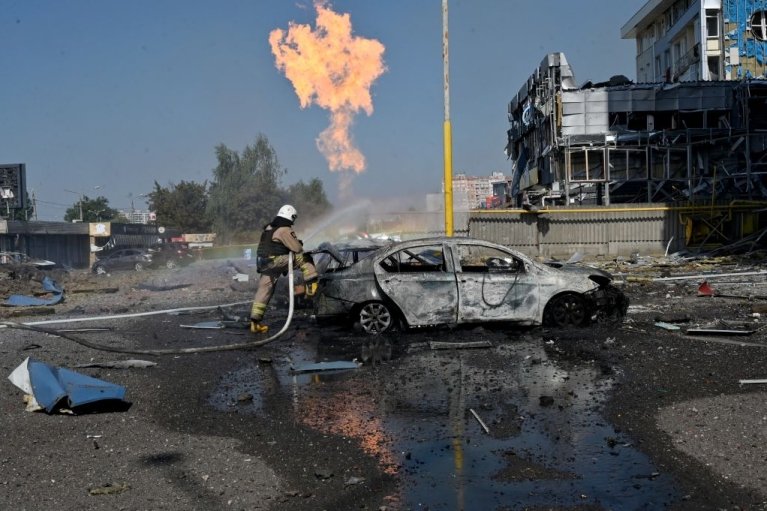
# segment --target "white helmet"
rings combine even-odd
[[[277,216],[291,221],[292,222],[296,221],[297,214],[297,210],[291,205],[284,205],[278,210]]]

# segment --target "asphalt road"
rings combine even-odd
[[[758,300],[697,297],[692,282],[626,284],[632,307],[625,322],[574,330],[491,328],[439,329],[393,335],[376,341],[344,329],[316,327],[302,310],[287,336],[263,348],[205,354],[153,357],[107,353],[41,333],[7,329],[0,332],[0,370],[7,375],[28,356],[59,367],[140,357],[158,364],[146,369],[83,368],[80,372],[125,386],[132,405],[127,411],[71,415],[25,412],[21,391],[6,381],[0,389],[0,509],[427,509],[767,509],[765,446],[767,407],[763,384],[739,384],[740,379],[767,378],[767,343],[762,318],[752,315]],[[119,287],[118,293],[70,293],[54,316],[78,317],[250,300],[250,288],[232,285],[228,264],[200,263],[175,272],[67,277],[67,290]],[[239,330],[188,330],[179,326],[213,317],[159,315],[66,327],[110,327],[110,331],[68,334],[91,341],[123,348],[183,348],[241,342],[251,335]],[[303,374],[294,370],[309,362],[358,359],[365,355],[367,363],[352,371]],[[750,335],[691,336],[683,333],[687,328],[717,320],[727,321],[730,328],[749,324]],[[654,326],[657,316],[690,317],[677,333]],[[487,342],[488,348],[432,350],[431,342]],[[736,294],[757,294],[763,282],[752,280],[729,288]],[[191,286],[167,291],[137,290],[137,282]],[[278,328],[285,309],[274,309],[268,318]]]

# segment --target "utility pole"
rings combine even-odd
[[[444,95],[444,114],[443,133],[444,155],[444,196],[445,230],[446,236],[453,237],[453,198],[452,175],[452,138],[450,116],[449,73],[448,20],[448,0],[442,0],[443,34],[443,67],[444,75],[443,79]]]

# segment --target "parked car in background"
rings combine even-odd
[[[28,266],[43,270],[53,269],[56,265],[55,262],[43,259],[31,257],[26,254],[19,252],[4,251],[0,253],[0,265],[5,265]]]
[[[152,259],[156,267],[164,266],[170,269],[189,264],[195,260],[194,255],[190,250],[187,244],[179,243],[164,243],[166,244],[156,245],[150,248],[149,251],[152,255]]]
[[[97,274],[103,274],[117,270],[131,270],[142,271],[153,266],[153,261],[151,253],[144,249],[134,248],[117,249],[104,255],[95,262],[92,266],[92,271]]]
[[[525,325],[582,326],[599,317],[623,318],[628,307],[628,298],[612,284],[612,275],[599,269],[581,265],[567,265],[557,268],[541,264],[510,248],[476,239],[442,237],[399,242],[380,248],[352,262],[339,251],[343,260],[350,264],[327,265],[320,276],[318,292],[315,298],[315,314],[318,319],[346,318],[358,323],[365,332],[373,334],[384,332],[396,326],[413,327],[453,324],[507,322]]]

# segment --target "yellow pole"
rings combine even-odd
[[[449,61],[448,38],[448,0],[442,0],[443,28],[443,56],[444,82],[444,112],[445,116],[443,130],[444,154],[444,198],[445,230],[446,236],[453,237],[453,201],[452,178],[452,138],[450,118],[449,83]]]

